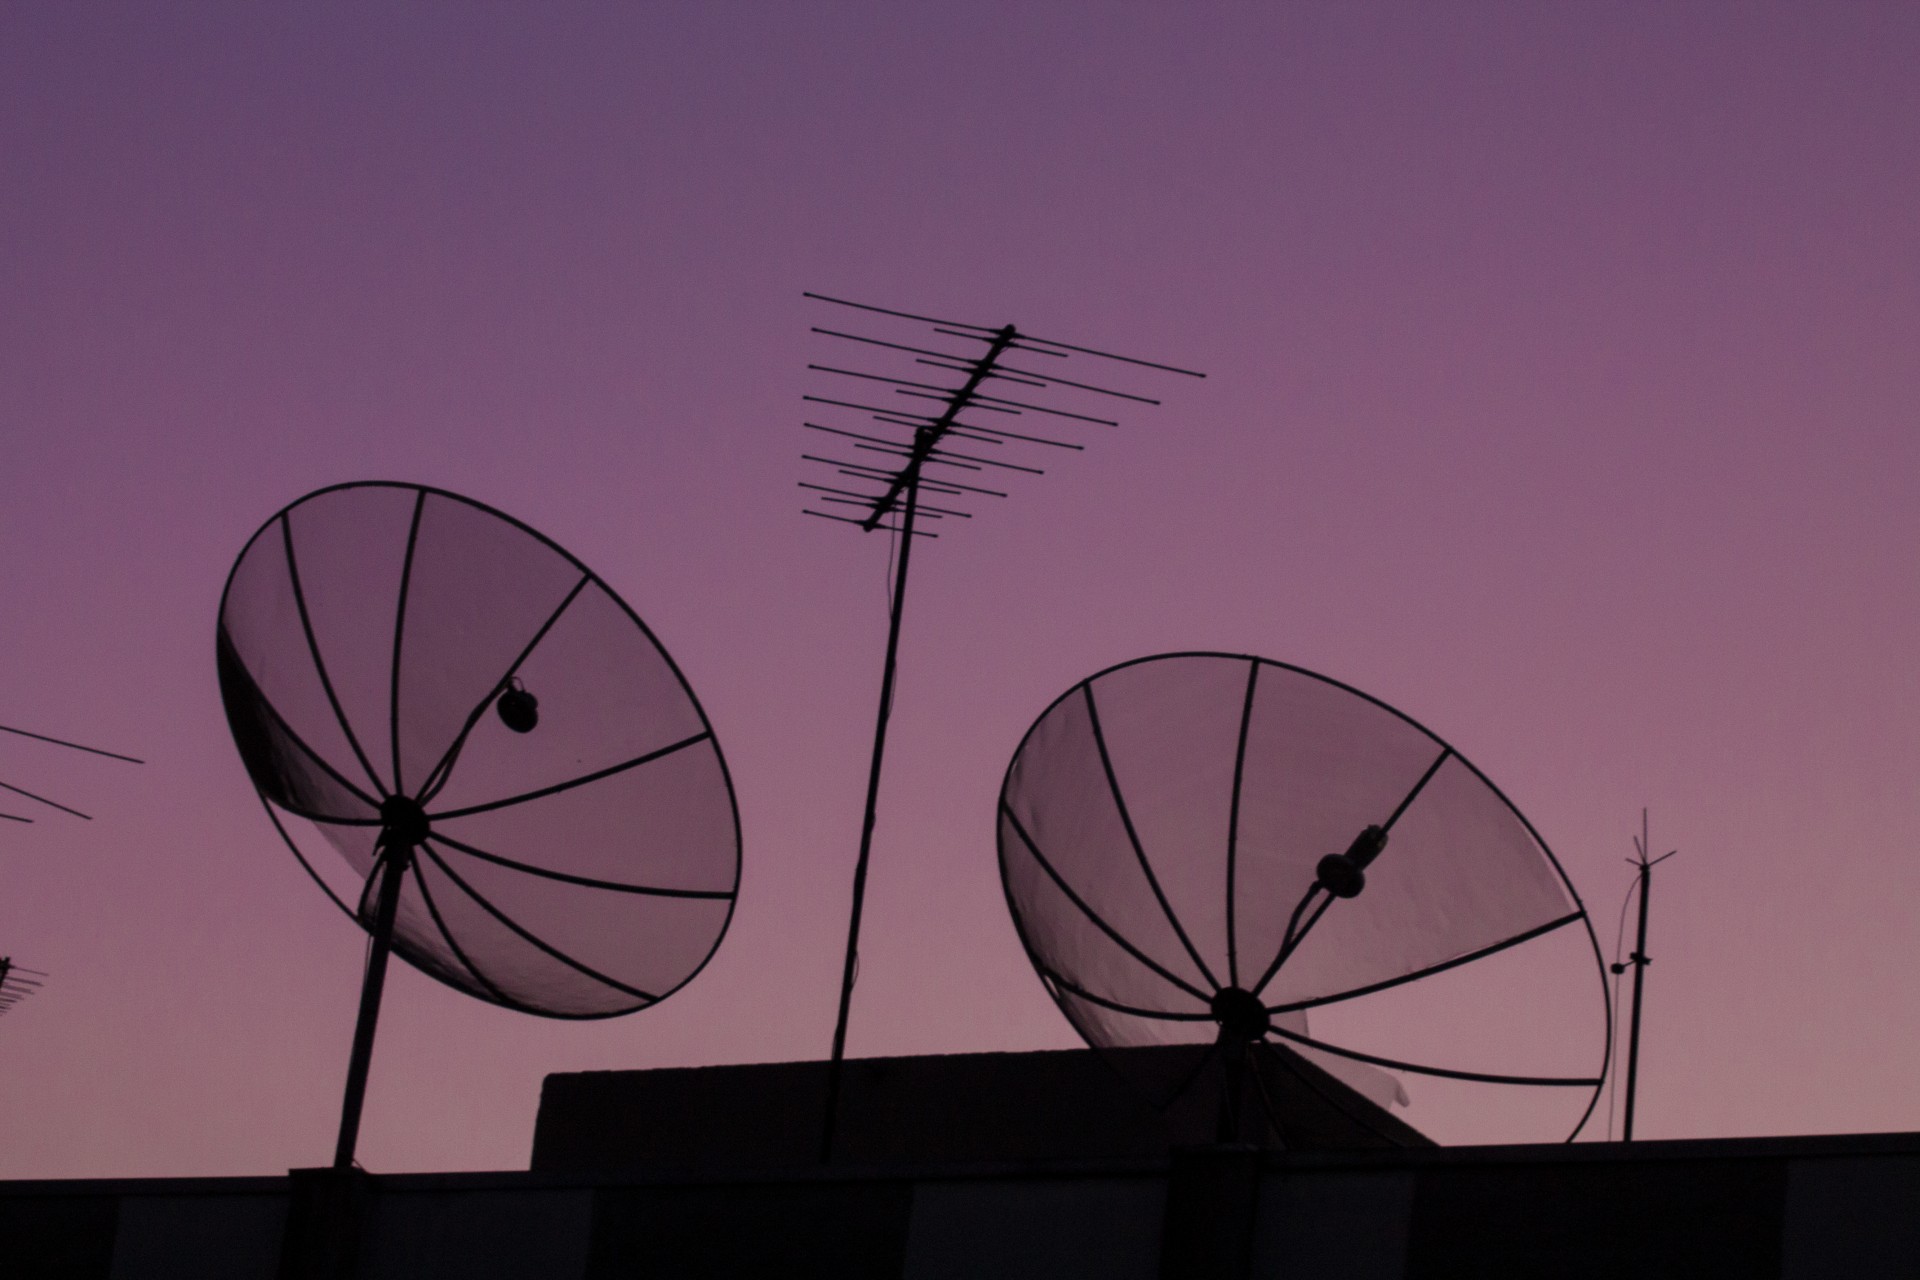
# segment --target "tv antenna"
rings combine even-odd
[[[1677,849],[1650,860],[1649,811],[1643,807],[1643,830],[1634,840],[1637,858],[1628,861],[1637,868],[1635,882],[1629,893],[1638,895],[1638,917],[1635,949],[1625,961],[1616,960],[1609,968],[1616,979],[1631,965],[1633,971],[1633,982],[1625,1111],[1621,1141],[1632,1142],[1635,1115],[1644,975],[1650,960],[1646,953],[1652,867],[1677,854]]]
[[[235,743],[271,819],[308,874],[371,935],[333,1165],[352,1166],[388,957],[393,951],[438,981],[489,1003],[547,1017],[594,1020],[654,1005],[693,978],[717,949],[731,917],[739,879],[740,835],[732,785],[712,728],[677,666],[632,610],[581,562],[522,523],[462,496],[413,484],[359,483],[318,490],[273,516],[251,539],[234,565],[221,601],[216,648],[223,699]],[[319,845],[342,855],[323,873]]]
[[[3,1015],[24,999],[38,992],[48,975],[43,972],[16,965],[10,957],[0,956],[0,1015]]]
[[[79,752],[135,764],[144,764],[142,760],[110,751],[1,724],[0,732]],[[84,820],[91,820],[91,815],[72,807],[11,783],[0,781],[0,789]],[[0,820],[31,824],[32,818],[0,811]]]
[[[860,313],[862,324],[885,327],[862,332],[814,325],[812,332],[892,361],[886,372],[813,362],[807,367],[851,389],[832,395],[803,395],[822,420],[802,423],[845,451],[873,455],[868,461],[808,453],[802,459],[839,477],[835,483],[799,482],[816,504],[806,514],[892,535],[897,544],[892,575],[888,633],[831,1056],[821,1150],[823,1163],[832,1156],[851,997],[858,967],[858,945],[913,541],[940,535],[919,525],[972,518],[962,503],[1009,495],[987,483],[989,477],[1045,474],[1030,462],[1041,449],[1083,451],[1085,444],[1046,433],[1117,427],[1110,403],[1159,405],[1155,398],[1101,386],[1063,372],[1076,357],[1148,371],[1200,378],[1194,371],[1035,336],[1008,324],[994,327],[934,318],[807,292],[805,298]],[[1037,402],[1050,394],[1074,405],[1072,409]],[[988,393],[1003,386],[1024,398]],[[1022,419],[1021,430],[1011,429],[1009,419]]]
[[[1075,684],[1037,719],[1009,763],[997,815],[1003,884],[1018,933],[1044,985],[1070,1022],[1094,1048],[1194,1045],[1193,1066],[1163,1107],[1211,1074],[1220,1089],[1220,1140],[1246,1141],[1244,1086],[1252,1080],[1272,1136],[1287,1141],[1266,1082],[1277,1078],[1333,1107],[1385,1143],[1404,1141],[1377,1117],[1396,1104],[1421,1128],[1444,1111],[1421,1107],[1422,1093],[1450,1091],[1476,1117],[1497,1094],[1514,1122],[1540,1128],[1556,1117],[1577,1136],[1597,1104],[1612,1044],[1607,978],[1585,907],[1544,841],[1505,796],[1453,747],[1410,717],[1356,689],[1302,668],[1246,655],[1180,652],[1123,663]],[[1379,1108],[1349,1107],[1296,1065],[1303,1058]],[[1588,967],[1598,979],[1596,1019],[1571,994]]]
[[[41,988],[48,975],[43,972],[15,965],[9,957],[0,957],[0,1015]],[[0,725],[0,732],[78,752],[135,764],[144,764],[142,760],[118,753],[6,725]],[[70,806],[9,782],[0,781],[0,789],[77,818],[91,821],[91,815]],[[30,825],[34,819],[18,814],[0,811],[0,820]]]

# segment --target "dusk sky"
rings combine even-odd
[[[1638,1135],[1665,1137],[1920,1129],[1920,674],[1920,357],[1920,9],[1910,4],[730,4],[96,5],[45,1],[0,8],[0,721],[145,757],[141,768],[0,740],[0,779],[89,811],[90,823],[8,796],[0,837],[0,952],[52,977],[0,1022],[0,1178],[267,1173],[324,1162],[332,1148],[365,943],[279,844],[231,745],[214,675],[214,615],[231,561],[268,516],[319,485],[380,478],[443,486],[512,513],[577,554],[644,617],[696,689],[732,770],[746,840],[738,911],[713,963],[661,1006],[606,1023],[556,1023],[483,1005],[398,964],[390,975],[359,1153],[374,1171],[526,1167],[541,1079],[549,1072],[824,1057],[831,1031],[887,610],[885,542],[801,514],[802,402],[821,292],[1064,338],[1204,370],[954,533],[918,548],[849,1047],[856,1055],[1066,1047],[1080,1042],[1034,978],[1007,915],[994,852],[994,800],[1021,734],[1062,690],[1109,664],[1172,649],[1256,653],[1353,683],[1431,726],[1496,781],[1558,854],[1610,951],[1643,805],[1666,863],[1656,879]]]

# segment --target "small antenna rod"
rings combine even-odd
[[[141,759],[5,725],[0,725],[0,732],[30,739],[81,752],[135,764],[144,764]],[[0,781],[0,789],[85,820],[91,820],[90,815],[64,804],[7,782]],[[0,811],[0,819],[30,824],[32,819]],[[4,979],[4,969],[0,969],[0,979]]]
[[[130,763],[139,764],[145,763],[140,759],[101,749],[44,735],[5,725],[0,725],[0,732],[16,735],[90,754],[98,755]]]
[[[1633,1138],[1641,1032],[1641,1021],[1645,970],[1651,961],[1646,953],[1652,867],[1676,854],[1677,849],[1649,861],[1648,811],[1643,807],[1643,832],[1636,840],[1639,903],[1636,948],[1626,963],[1615,963],[1610,968],[1618,976],[1630,963],[1634,970],[1627,1087],[1622,1141],[1631,1142]]]

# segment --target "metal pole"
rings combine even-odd
[[[404,876],[414,851],[411,845],[395,842],[376,863],[376,873],[384,875],[379,892],[370,953],[364,975],[360,1005],[350,1061],[334,1163],[335,1169],[349,1169],[353,1162],[397,907]]]
[[[907,584],[919,479],[916,468],[907,486],[886,653],[859,852],[854,877],[851,913],[836,1024],[828,1070],[826,1106],[821,1143],[821,1163],[829,1162],[833,1149],[851,997],[858,963],[858,945],[883,758],[895,682],[896,663]]]
[[[1646,955],[1649,899],[1652,861],[1648,860],[1643,844],[1639,875],[1638,925],[1636,949],[1630,958],[1634,968],[1633,1000],[1623,1141],[1631,1142],[1633,1137],[1642,1007],[1643,985],[1645,970],[1650,961]]]

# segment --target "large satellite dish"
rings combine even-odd
[[[240,553],[223,594],[218,629],[218,674],[233,738],[269,814],[303,867],[373,937],[336,1164],[350,1164],[388,945],[420,970],[474,997],[524,1012],[572,1019],[612,1017],[655,1004],[689,981],[715,952],[730,919],[739,878],[740,834],[731,781],[710,724],[676,665],[629,607],[580,562],[530,528],[477,502],[424,486],[362,482],[316,491],[271,518]]]
[[[1028,731],[1006,774],[998,814],[1000,870],[1018,932],[1047,989],[1081,1035],[1097,1048],[1189,1044],[1229,1092],[1221,1111],[1239,1110],[1245,1080],[1273,1080],[1284,1060],[1305,1059],[1439,1141],[1502,1141],[1575,1136],[1593,1112],[1611,1048],[1605,971],[1583,904],[1544,842],[1507,798],[1459,753],[1414,720],[1351,687],[1296,667],[1249,656],[1187,652],[1143,659],[1103,671],[1064,693]]]

